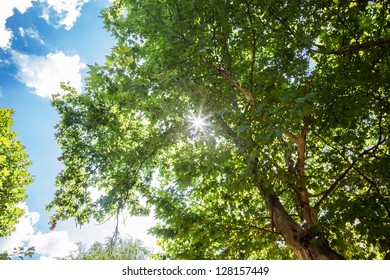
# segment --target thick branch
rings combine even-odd
[[[220,63],[217,68],[215,65],[212,65],[213,69],[223,78],[227,81],[242,93],[243,93],[245,97],[252,105],[256,106],[256,102],[251,92],[248,91],[243,88],[239,83],[232,75],[229,71],[224,68]],[[208,63],[208,59],[202,55],[201,60],[204,63]]]
[[[305,153],[306,137],[309,131],[312,121],[309,117],[304,117],[303,126],[301,130],[301,134],[299,138],[298,144],[298,151],[297,172],[299,180],[299,185],[300,199],[302,210],[302,219],[305,224],[304,228],[309,231],[313,228],[318,226],[318,220],[317,213],[316,209],[309,204],[310,195],[307,189],[305,179]]]
[[[287,137],[294,143],[299,146],[300,145],[302,144],[303,140],[301,137],[298,137],[290,132],[289,130],[285,129],[283,132],[283,134]]]

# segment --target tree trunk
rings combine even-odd
[[[277,195],[267,194],[262,183],[261,183],[257,183],[257,187],[262,197],[265,201],[267,207],[271,215],[272,227],[281,235],[288,246],[290,246],[299,259],[304,260],[324,260],[345,259],[343,256],[331,249],[326,239],[322,236],[320,231],[314,230],[311,228],[305,228],[305,224],[300,225],[292,219],[284,209]]]

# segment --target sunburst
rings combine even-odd
[[[189,130],[193,130],[194,133],[197,134],[200,132],[204,132],[205,130],[209,125],[207,122],[207,121],[209,117],[207,116],[203,116],[201,111],[196,114],[192,112],[189,118],[189,122],[192,124],[189,126]]]

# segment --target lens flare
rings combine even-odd
[[[200,112],[196,115],[193,113],[191,113],[191,115],[189,119],[189,121],[191,124],[189,128],[190,130],[194,130],[194,132],[195,134],[201,132],[205,130],[205,129],[208,125],[207,121],[208,117],[206,116],[202,116],[202,113]]]

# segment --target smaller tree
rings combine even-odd
[[[16,247],[10,252],[9,252],[6,250],[0,253],[0,260],[10,260],[15,259],[17,258],[22,260],[26,257],[27,257],[31,258],[35,251],[35,247],[30,247],[26,248],[22,247],[16,248]]]
[[[13,110],[0,108],[0,237],[8,236],[11,232],[15,230],[15,226],[18,222],[19,219],[25,212],[17,205],[26,199],[25,188],[32,183],[32,177],[28,170],[28,168],[32,163],[28,159],[28,154],[24,151],[24,147],[19,140],[16,140],[16,134],[11,129],[13,122],[12,118]]]
[[[67,258],[75,260],[140,260],[147,259],[151,252],[149,248],[145,247],[142,241],[137,239],[127,239],[119,238],[115,243],[110,240],[105,243],[96,242],[88,249],[82,243],[78,243],[78,252],[76,256],[72,255]]]

